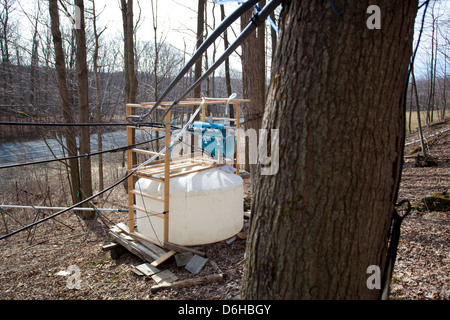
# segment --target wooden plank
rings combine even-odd
[[[142,154],[153,155],[151,156],[158,154],[158,152],[147,150],[142,149],[138,149],[134,148],[136,149],[132,149],[130,150],[136,153],[140,153]]]
[[[203,104],[202,109],[202,121],[205,122],[207,121],[206,112],[206,104]]]
[[[162,218],[164,218],[164,214],[160,212],[155,212],[148,209],[145,209],[136,205],[133,205],[133,208],[140,211],[145,213],[151,216]]]
[[[181,156],[173,157],[171,159],[170,163],[173,164],[181,162],[186,162],[191,160],[196,161],[202,161],[202,152],[195,152],[192,154],[186,154]],[[161,160],[156,160],[152,161],[150,165],[145,166],[141,169],[150,169],[155,167],[164,166],[165,164],[165,159],[159,159]],[[193,157],[191,156],[194,155]]]
[[[236,128],[236,147],[235,162],[236,174],[239,175],[240,171],[240,160],[239,156],[240,152],[240,103],[237,103],[236,106],[236,124],[235,122]]]
[[[190,252],[201,256],[205,256],[206,255],[205,252],[200,251],[193,248],[183,246],[169,242],[165,242],[164,245],[165,248],[179,252]]]
[[[129,210],[128,217],[128,223],[132,232],[134,229],[134,211],[132,210],[132,206],[134,203],[134,195],[130,192],[134,187],[134,176],[132,175],[127,179],[128,197],[128,206]],[[127,165],[128,173],[136,165],[137,159],[136,155],[131,150],[127,150]],[[131,145],[135,144],[135,130],[133,127],[127,126],[126,130],[127,134],[127,145]],[[135,115],[135,109],[133,109],[134,104],[126,104],[126,116]]]
[[[135,195],[146,198],[157,201],[165,201],[161,198],[163,197],[156,197],[147,193],[139,191],[135,189],[131,191],[134,195]]]
[[[152,266],[148,263],[143,263],[145,264],[142,264],[134,267],[144,275],[148,277],[152,276],[160,272],[161,272],[161,270],[157,268]]]
[[[155,267],[156,267],[160,265],[178,252],[171,250],[164,255],[157,259],[150,264]]]
[[[200,168],[193,169],[184,171],[184,172],[175,173],[170,175],[169,177],[171,178],[180,176],[189,174],[194,172],[198,172],[210,169],[216,167],[216,165],[214,164],[212,165],[210,165]],[[167,176],[163,176],[164,179]]]
[[[139,239],[141,243],[139,244],[143,245],[153,252],[158,257],[165,255],[167,251],[166,251],[160,247],[159,247],[157,243],[153,243],[155,241],[137,232],[133,232],[131,233],[129,229],[126,225],[122,223],[118,223],[116,226],[121,230],[131,236],[135,237]]]
[[[172,107],[195,106],[199,105],[203,100],[199,98],[187,98],[186,100],[178,102],[178,103]],[[229,98],[216,98],[206,97],[205,100],[205,104],[226,104]],[[156,102],[145,102],[138,104],[127,104],[127,107],[132,108],[139,108],[148,109],[153,107]],[[173,105],[173,101],[164,101],[159,104],[158,108],[164,110]],[[232,99],[228,103],[232,104],[247,102],[252,101],[248,99]]]
[[[131,108],[138,108],[142,106],[140,104],[136,104],[128,103],[126,105],[127,109],[129,108],[131,111]]]
[[[152,180],[154,180],[160,182],[164,182],[164,179],[155,177],[150,174],[146,174],[146,173],[140,170],[139,170],[133,175],[140,177],[146,178]],[[130,191],[132,191],[131,189]]]
[[[163,271],[158,273],[152,276],[152,279],[158,284],[169,284],[178,280],[178,277],[169,270],[165,270]]]
[[[148,170],[150,170],[156,168],[160,168],[165,166],[165,160],[159,160],[158,161],[154,161],[151,165],[143,167],[143,169]],[[191,162],[192,159],[190,158],[181,158],[178,160],[174,160],[170,161],[171,166],[178,163],[184,163]],[[196,159],[195,161],[200,162],[201,160]]]
[[[159,256],[153,252],[151,251],[143,245],[137,242],[131,242],[123,238],[123,236],[114,232],[110,231],[109,234],[113,239],[113,240],[117,242],[124,247],[130,252],[137,256],[145,261],[152,262],[159,258]]]
[[[166,149],[165,154],[166,155],[165,160],[165,170],[164,176],[169,178],[165,179],[164,186],[164,223],[163,238],[163,242],[167,242],[169,237],[169,215],[170,207],[169,202],[170,196],[169,198],[170,192],[170,157],[171,149]],[[166,129],[165,134],[165,146],[168,147],[171,142],[170,134],[171,126],[170,124],[171,120],[171,113],[170,111],[166,113],[165,122],[166,122],[165,129]]]
[[[112,249],[119,247],[117,246],[121,246],[117,243],[112,242],[102,246],[102,251],[107,251],[114,250]]]
[[[159,244],[157,241],[145,236],[140,233],[136,232],[133,232],[131,235],[139,239],[139,242],[160,256],[161,256],[165,255],[167,251],[163,250],[160,246],[159,248]]]
[[[181,170],[179,169],[187,168],[199,165],[201,165],[201,162],[197,161],[190,161],[187,163],[179,163],[172,165],[170,165],[170,171]],[[164,172],[165,172],[165,166],[164,168],[156,170],[147,169],[147,170],[140,172],[144,172],[147,174],[153,175],[160,174]]]
[[[229,99],[229,101],[230,104],[235,104],[238,102],[249,102],[252,100],[248,99],[236,99],[222,98],[203,97],[203,98],[187,98],[186,100],[194,102],[193,101],[201,102],[204,98],[206,104],[226,104]]]
[[[146,130],[161,131],[161,132],[165,130],[161,128],[150,127],[146,126],[127,126],[127,130],[129,128],[135,130]]]
[[[199,104],[195,101],[180,101],[175,105],[172,107],[187,106],[196,106]],[[166,101],[160,103],[159,106],[164,107],[167,107],[172,106],[173,102],[174,101]],[[154,105],[156,103],[154,102],[143,102],[145,103],[141,103],[141,107],[150,107]],[[163,108],[165,109],[167,108]]]
[[[226,118],[229,122],[230,121],[236,122],[236,119],[235,118],[231,118],[217,117],[216,117],[211,118],[215,121],[224,121]]]

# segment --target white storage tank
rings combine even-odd
[[[217,168],[212,168],[175,177],[170,179],[169,216],[169,230],[168,241],[183,246],[191,246],[207,244],[225,240],[237,234],[243,228],[243,181],[240,176]],[[162,213],[156,216],[146,213],[141,210],[136,210],[136,231],[163,245],[164,231],[164,221]],[[164,183],[149,179],[141,178],[135,183],[135,189],[138,193],[147,194],[162,200],[164,192]],[[160,213],[164,211],[164,202],[155,200],[136,194],[136,206],[145,210]]]

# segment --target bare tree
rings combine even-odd
[[[35,103],[36,99],[38,80],[38,72],[39,60],[38,51],[39,47],[38,30],[38,23],[39,21],[37,16],[34,23],[34,28],[32,42],[31,54],[30,77],[30,96],[29,100],[30,104]],[[40,2],[37,2],[37,14],[39,14],[40,8]]]
[[[196,47],[197,49],[202,45],[203,41],[205,20],[204,16],[205,12],[205,0],[198,0],[197,21],[197,26]],[[197,61],[194,68],[194,82],[201,77],[202,73],[203,58]],[[201,86],[199,86],[194,89],[194,97],[199,98],[201,97]]]
[[[232,92],[231,80],[230,75],[230,66],[229,59],[228,56],[225,60],[225,76],[226,82],[227,96],[231,96]],[[229,44],[228,37],[228,33],[227,29],[226,29],[223,34],[224,44],[224,51],[228,50]],[[222,21],[226,18],[225,13],[224,7],[222,4],[220,7],[221,13],[221,17]],[[234,118],[234,110],[232,107],[230,110],[230,118]]]
[[[261,127],[266,98],[265,47],[265,24],[258,27],[256,31],[246,39],[242,46],[242,72],[243,92],[244,98],[248,98],[252,101],[243,107],[243,110],[246,130],[252,129],[258,132]],[[241,30],[245,28],[251,19],[253,11],[249,9],[241,18]],[[255,164],[250,164],[249,161],[246,161],[247,166],[253,179],[255,172]],[[266,1],[261,1],[259,6],[263,7]],[[248,154],[247,149],[245,154]]]
[[[414,95],[416,102],[417,119],[418,123],[418,130],[422,153],[424,157],[427,157],[427,152],[425,148],[424,139],[422,128],[421,119],[420,109],[420,105],[417,86],[414,70],[413,67],[411,71],[412,84],[412,88],[411,88],[414,93]]]
[[[62,42],[60,27],[58,0],[49,0],[49,10],[51,22],[51,27],[53,42],[55,53],[55,65],[57,73],[58,85],[61,102],[61,112],[66,123],[74,123],[72,115],[73,108],[69,99],[69,92],[67,82],[65,63],[65,59]],[[78,159],[71,159],[69,161],[71,187],[72,199],[75,204],[81,201],[81,190]],[[64,127],[64,136],[66,140],[67,151],[69,157],[77,156],[77,150],[76,133],[74,127],[67,126],[69,127]]]
[[[135,103],[137,94],[138,84],[135,67],[135,60],[134,27],[133,0],[121,0],[121,6],[123,23],[124,39],[124,65],[126,84],[125,82],[126,102],[129,103]]]
[[[99,63],[100,36],[106,29],[106,27],[99,31],[97,25],[98,15],[96,11],[95,0],[91,0],[92,4],[93,28],[95,44],[94,48],[93,59],[93,65],[95,81],[96,92],[97,114],[97,122],[100,123],[103,121],[102,110],[102,90],[99,75],[100,70]],[[103,154],[98,155],[99,159],[99,167],[98,171],[99,179],[99,189],[102,190],[104,189],[103,162]],[[102,127],[98,125],[97,129],[98,151],[103,151],[103,146]],[[102,198],[102,195],[99,197]]]
[[[3,104],[11,104],[13,100],[11,90],[13,86],[12,82],[10,44],[11,39],[13,30],[12,29],[12,23],[10,19],[11,14],[15,9],[15,0],[1,0],[0,5],[1,5],[0,12],[0,39],[1,61],[1,71],[3,79]]]
[[[75,0],[75,4],[79,13],[76,30],[76,53],[77,67],[78,89],[79,112],[81,123],[89,123],[89,85],[88,74],[87,57],[86,40],[84,0]],[[91,161],[90,157],[87,156],[80,158],[81,180],[82,199],[92,196],[93,192],[92,187],[92,180]],[[90,126],[81,126],[80,145],[80,154],[87,155],[91,153],[90,142]],[[91,211],[83,211],[82,218],[85,219],[93,219],[95,216],[95,212]],[[89,206],[89,204],[84,205]]]

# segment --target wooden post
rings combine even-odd
[[[134,232],[134,200],[135,200],[133,192],[134,186],[134,176],[132,175],[127,179],[128,185],[128,199],[129,215],[128,213],[129,219],[129,226],[130,232]],[[127,165],[128,173],[130,173],[136,163],[136,156],[132,150],[128,148],[127,153]],[[127,145],[131,145],[135,143],[135,129],[131,126],[127,126]],[[126,104],[126,115],[127,117],[134,114],[134,109],[132,105]]]
[[[171,149],[165,149],[165,163],[164,186],[164,234],[163,241],[164,243],[169,241],[169,208],[170,186],[170,163]],[[165,118],[165,146],[167,147],[170,145],[171,141],[170,131],[171,127],[171,111],[169,111]]]
[[[202,121],[205,122],[206,122],[207,117],[206,116],[206,103],[205,103],[202,108]]]

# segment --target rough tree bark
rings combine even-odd
[[[89,86],[87,60],[86,38],[84,12],[84,0],[75,0],[75,4],[78,8],[79,12],[79,17],[78,25],[76,28],[76,48],[77,70],[79,105],[80,123],[89,123]],[[93,195],[92,182],[91,160],[90,157],[82,157],[80,160],[81,187],[82,199],[88,198]],[[79,149],[81,155],[90,154],[91,150],[90,145],[90,127],[88,126],[81,127],[80,144]],[[93,219],[95,216],[95,212],[83,211],[80,214],[83,219]],[[84,206],[90,206],[87,202]]]
[[[245,122],[244,125],[246,130],[255,130],[257,134],[261,128],[266,98],[266,83],[265,60],[265,24],[257,28],[256,32],[250,35],[242,45],[242,68],[243,90],[243,97],[252,100],[249,104],[243,106],[243,110]],[[253,13],[253,9],[246,12],[241,18],[241,30],[243,30],[249,23]],[[250,171],[253,183],[255,172],[256,164],[250,164],[250,157],[246,162],[245,168]],[[261,1],[259,5],[261,8],[265,6],[265,1]],[[249,147],[247,142],[246,147]],[[246,149],[246,154],[249,152]]]
[[[97,25],[98,14],[96,13],[95,0],[92,0],[93,24],[93,28],[95,44],[94,48],[93,59],[93,66],[94,72],[96,93],[97,109],[97,122],[101,123],[103,119],[102,110],[102,99],[100,77],[99,78],[100,69],[98,61],[99,57],[100,41],[100,37],[102,33],[106,30],[106,27],[99,31],[98,32]],[[104,189],[103,158],[103,154],[98,154],[98,163],[99,191]],[[97,131],[98,151],[103,151],[102,131],[102,127],[98,125]],[[99,200],[103,199],[103,195],[99,195]]]
[[[243,299],[377,299],[380,290],[369,290],[367,268],[374,264],[384,270],[390,225],[401,172],[405,125],[404,105],[417,1],[385,0],[376,2],[381,12],[381,29],[367,29],[369,1],[341,0],[337,4],[342,16],[338,18],[328,1],[289,1],[283,9],[272,82],[263,124],[264,129],[279,129],[280,160],[278,173],[270,176],[257,175],[252,205],[251,227],[248,240],[242,294]]]
[[[224,65],[225,69],[225,78],[226,82],[227,96],[231,96],[232,92],[232,90],[230,72],[229,58],[226,58],[225,61]],[[228,33],[226,29],[223,34],[224,44],[224,50],[227,50],[229,46],[228,35]],[[222,21],[226,19],[224,7],[223,5],[220,6],[221,14],[221,19]],[[234,118],[234,109],[230,107],[230,118]]]
[[[203,41],[204,26],[205,4],[205,0],[198,0],[197,27],[197,34],[196,47],[197,49],[202,45]],[[194,69],[194,73],[195,81],[201,77],[202,73],[202,69],[203,57],[195,63]],[[195,98],[201,98],[201,86],[197,86],[194,90],[193,94]],[[196,118],[196,121],[200,119],[199,114]]]
[[[49,10],[51,21],[51,29],[55,55],[55,66],[57,74],[58,85],[61,101],[61,109],[64,120],[67,123],[74,123],[72,115],[72,106],[69,99],[69,93],[67,83],[64,52],[62,45],[62,38],[60,28],[58,5],[58,0],[49,0]],[[71,185],[72,201],[75,203],[81,202],[79,167],[77,159],[68,160],[70,173],[70,181]],[[77,155],[76,131],[74,127],[64,127],[63,130],[66,141],[66,146],[69,158]]]
[[[124,56],[126,87],[125,89],[126,93],[126,103],[136,103],[137,90],[138,86],[138,82],[135,70],[134,47],[134,43],[133,38],[134,34],[133,15],[133,0],[121,0],[121,6],[123,23],[124,39]]]
[[[125,83],[126,103],[136,103],[137,96],[138,82],[135,69],[134,40],[133,42],[134,31],[133,20],[134,22],[133,5],[133,0],[121,0],[121,7],[123,24],[124,40],[124,63]],[[133,137],[130,144],[135,144],[135,129],[131,129]],[[134,166],[137,162],[137,158],[134,152],[131,159]],[[127,188],[127,182],[124,183],[126,190]]]

